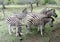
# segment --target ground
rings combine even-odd
[[[59,42],[60,40],[60,9],[56,9],[56,12],[58,16],[55,20],[54,25],[54,27],[49,27],[49,25],[47,23],[44,33],[44,37],[41,37],[40,33],[37,33],[35,29],[33,30],[35,31],[32,30],[33,33],[25,35],[24,37],[23,35],[23,41],[21,42]],[[8,31],[7,27],[8,29],[6,22],[6,18],[13,14],[14,13],[20,13],[24,8],[19,7],[21,8],[17,9],[19,8],[14,8],[10,9],[10,8],[5,9],[5,13],[4,11],[5,15],[5,18],[4,16],[1,9],[0,10],[0,42],[20,42],[19,38],[15,36],[15,34],[10,35],[9,36]],[[35,8],[35,6],[33,11],[38,12],[40,12],[43,7],[42,8],[40,7]],[[24,29],[23,32],[25,31]]]

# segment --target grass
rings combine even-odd
[[[1,9],[0,16],[0,42],[18,42],[16,41],[20,42],[18,37],[15,36],[15,34],[9,35],[8,33],[8,29],[6,28],[8,28],[5,21],[6,18],[12,15],[12,13],[13,15],[15,11],[17,13],[16,11],[18,10],[18,12],[19,13],[24,9],[20,7],[21,8],[16,8],[10,9],[12,8],[5,9],[5,13],[4,11],[5,15],[5,19],[3,19],[4,18],[3,15],[1,8],[0,11]],[[49,25],[47,23],[45,30],[45,32],[49,34],[50,36],[50,34],[53,29],[54,28],[49,27]],[[58,14],[58,17],[55,22],[54,21],[54,25],[58,23],[59,23],[60,20],[58,18],[60,18],[60,17],[59,13],[60,14],[59,10],[56,9],[56,13]],[[36,12],[40,12],[42,8],[41,7],[37,7],[36,9],[35,7],[33,11]],[[36,35],[37,31],[36,33],[37,30],[33,28],[35,28],[37,27],[33,27],[32,31],[31,29],[32,35]],[[47,42],[49,41],[47,41],[48,37],[43,37],[43,40]],[[23,31],[25,34],[25,26],[23,26]],[[8,6],[7,5],[7,7],[8,7]],[[33,32],[33,30],[34,30],[34,31]]]

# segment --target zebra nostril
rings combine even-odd
[[[55,18],[58,17],[56,14]]]

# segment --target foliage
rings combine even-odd
[[[57,4],[56,1],[52,0],[51,0],[47,3],[50,4]]]
[[[60,0],[0,0],[0,5],[1,5],[3,1],[4,1],[6,5],[7,5],[11,4],[9,5],[14,4],[26,4],[33,3],[37,3],[38,1],[38,3],[43,5],[44,3],[44,5],[49,4],[55,4],[60,5]]]

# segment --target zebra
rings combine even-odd
[[[30,13],[34,15],[30,15],[29,14],[30,18],[28,18],[26,26],[27,30],[28,33],[29,31],[29,29],[31,26],[32,25],[38,26],[38,32],[40,30],[41,31],[41,35],[43,35],[42,30],[43,29],[44,29],[46,23],[50,22],[54,22],[52,21],[52,17],[49,16],[52,16],[57,17],[57,13],[56,15],[55,10],[51,9],[45,12],[48,12],[46,13],[40,14],[34,13]]]
[[[25,17],[27,14],[27,8],[26,8],[22,11],[23,12],[19,14],[15,14],[11,16],[6,19],[6,22],[8,26],[8,30],[10,35],[12,35],[12,32],[14,32],[13,27],[12,29],[13,25],[16,29],[16,36],[20,36],[20,38],[23,33],[22,32],[22,21]]]

